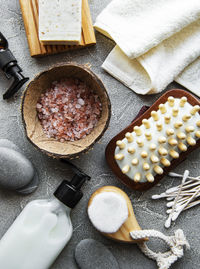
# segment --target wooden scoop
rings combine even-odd
[[[98,189],[93,193],[89,201],[88,206],[88,208],[91,204],[95,196],[101,193],[106,192],[112,192],[116,193],[120,195],[126,200],[128,209],[128,217],[127,219],[117,232],[113,233],[101,233],[105,236],[117,241],[129,243],[135,243],[148,240],[148,239],[137,240],[133,240],[130,236],[130,232],[136,230],[141,230],[141,229],[136,219],[133,209],[132,204],[129,198],[126,194],[125,192],[118,188],[113,186],[106,186]]]

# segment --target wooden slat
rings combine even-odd
[[[37,37],[40,47],[39,46],[41,53],[45,53],[46,51],[45,47],[39,40],[38,32],[39,20],[38,13],[39,15],[38,8],[38,0],[29,0],[26,2],[30,2],[31,8],[32,13],[34,18],[34,22],[35,30],[37,31],[36,33]]]
[[[83,35],[85,40],[85,44],[90,43],[96,43],[96,40],[93,27],[92,21],[90,13],[90,9],[89,7],[88,0],[83,0],[82,15],[82,23]]]
[[[92,23],[90,11],[88,3],[88,0],[82,0],[82,36],[81,40],[80,45],[44,45],[39,41],[38,28],[38,0],[19,0],[22,12],[23,19],[30,51],[31,57],[38,57],[47,55],[54,54],[66,51],[82,48],[96,44],[96,40]]]

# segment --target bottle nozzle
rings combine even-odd
[[[90,180],[90,176],[89,176],[82,171],[73,164],[70,162],[64,159],[61,159],[61,162],[68,163],[66,164],[70,165],[75,174],[70,182],[69,182],[65,180],[62,182],[54,193],[54,196],[58,199],[63,203],[69,207],[72,208],[79,202],[83,195],[80,189],[83,184],[86,180]]]
[[[90,180],[92,178],[86,174],[82,171],[76,166],[67,160],[65,159],[61,159],[61,162],[66,163],[71,166],[72,169],[75,174],[70,183],[71,184],[78,189],[80,189],[80,188],[86,180]]]
[[[23,85],[24,83],[28,81],[29,78],[26,78],[21,74],[22,70],[17,63],[17,61],[13,54],[12,53],[8,48],[8,43],[6,39],[0,31],[0,68],[5,74],[8,79],[13,78],[14,80],[12,84],[3,96],[4,99],[8,99],[14,95]]]
[[[21,75],[21,70],[17,67],[19,66],[13,66],[9,71],[9,72],[14,79],[13,83],[11,85],[8,89],[3,95],[3,99],[8,99],[12,97],[29,79],[29,78],[24,77],[22,73]]]

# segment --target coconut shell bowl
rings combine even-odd
[[[39,74],[30,82],[25,91],[22,100],[22,118],[27,138],[35,147],[44,153],[55,158],[70,158],[68,159],[77,158],[82,153],[87,152],[103,135],[109,124],[111,113],[111,106],[109,97],[103,84],[99,78],[88,68],[86,66],[72,63],[67,63],[59,66],[55,66]],[[54,81],[58,81],[68,78],[77,78],[83,82],[98,96],[102,106],[101,115],[96,125],[90,134],[86,135],[85,137],[75,141],[67,141],[61,142],[53,138],[49,138],[44,132],[40,121],[38,117],[36,106],[39,99],[44,92],[49,89]]]

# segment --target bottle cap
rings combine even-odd
[[[90,176],[87,175],[70,162],[66,160],[62,159],[61,161],[69,164],[72,168],[72,169],[75,173],[75,174],[70,182],[69,182],[65,180],[60,184],[54,193],[54,196],[63,203],[67,206],[71,208],[74,208],[76,205],[81,199],[83,195],[82,190],[81,192],[81,187],[84,183],[86,180],[90,180]]]

